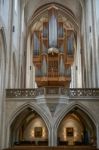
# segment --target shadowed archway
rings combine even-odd
[[[96,127],[94,123],[88,115],[81,109],[77,106],[76,106],[72,108],[64,117],[61,121],[58,128],[57,139],[58,145],[62,145],[60,146],[67,145],[94,145],[95,147],[96,143]]]
[[[48,145],[48,130],[46,125],[41,116],[34,110],[29,107],[26,108],[15,118],[10,127],[10,138],[11,136],[10,140],[11,146],[16,145],[34,145],[32,146],[40,145],[38,146],[44,145]]]

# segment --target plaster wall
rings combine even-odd
[[[23,138],[24,136],[24,140],[35,140],[33,141],[38,140],[44,140],[48,139],[47,130],[47,129],[44,122],[43,121],[40,117],[38,118],[36,118],[32,121],[30,123],[25,130],[24,133]],[[39,138],[35,138],[35,127],[42,127],[42,137]]]
[[[58,137],[60,137],[60,140],[63,141],[68,141],[69,138],[70,138],[74,141],[72,142],[77,141],[82,141],[82,137],[83,127],[80,121],[77,120],[71,117],[67,117],[69,118],[65,118],[60,125],[59,129],[58,130]],[[69,137],[68,137],[66,133],[67,128],[73,128],[73,134],[74,132],[73,136]]]

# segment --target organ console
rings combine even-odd
[[[58,9],[57,9],[53,7],[49,9],[48,12],[47,20],[42,22],[42,28],[37,30],[34,30],[33,33],[33,62],[35,66],[35,76],[38,87],[43,86],[64,86],[69,87],[71,79],[71,66],[74,60],[75,44],[75,33],[74,28],[68,27],[65,26],[64,21],[60,20]]]

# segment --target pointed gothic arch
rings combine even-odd
[[[56,119],[56,121],[54,125],[55,134],[56,144],[56,146],[58,141],[57,140],[58,133],[58,129],[60,125],[65,117],[66,116],[74,110],[78,109],[84,113],[90,121],[91,122],[93,127],[94,127],[95,131],[95,144],[97,141],[96,142],[97,138],[97,137],[96,133],[98,129],[98,122],[96,121],[97,119],[94,115],[90,110],[89,108],[88,108],[84,105],[80,103],[72,103],[71,105],[67,106],[67,109],[66,106],[63,108],[59,115]]]
[[[65,6],[59,3],[55,2],[50,2],[52,3],[48,3],[40,6],[38,7],[37,7],[35,11],[33,9],[32,15],[29,20],[28,23],[27,29],[28,33],[28,35],[29,35],[31,28],[35,22],[41,18],[41,17],[45,15],[50,7],[52,7],[52,5],[58,9],[59,9],[59,10],[63,16],[67,18],[67,19],[71,21],[72,25],[73,24],[76,31],[79,31],[79,25],[78,21],[76,17],[72,11],[72,10]]]
[[[44,123],[46,127],[48,134],[48,140],[47,138],[48,142],[48,145],[50,145],[50,139],[51,141],[50,136],[50,132],[51,124],[48,118],[47,114],[45,114],[43,110],[38,106],[36,105],[38,104],[32,103],[33,104],[27,103],[25,104],[24,104],[16,109],[14,113],[13,113],[9,119],[8,123],[7,124],[7,143],[6,141],[7,146],[11,146],[10,135],[10,130],[11,126],[17,117],[22,113],[24,114],[24,112],[26,109],[30,109],[30,111],[34,111],[37,115],[38,113],[38,115]]]
[[[94,117],[94,113],[93,115],[92,111],[90,111],[90,109],[86,107],[86,106],[79,102],[77,103],[73,102],[75,103],[71,103],[68,107],[67,105],[67,109],[66,106],[64,107],[60,113],[61,114],[57,117],[56,121],[57,120],[55,124],[55,128],[56,127],[60,124],[61,121],[67,113],[71,111],[73,108],[77,107],[86,113],[93,122],[95,125],[96,127],[97,125],[97,120],[96,122],[97,119],[95,115]]]

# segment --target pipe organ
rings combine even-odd
[[[59,19],[59,14],[58,9],[51,7],[48,11],[48,15],[47,20],[43,21],[42,24],[42,28],[37,30],[34,30],[33,33],[33,62],[35,66],[35,76],[38,87],[43,86],[64,86],[69,87],[71,79],[71,66],[74,60],[74,54],[76,41],[75,36],[76,35],[74,29],[75,28],[67,27],[64,25],[64,21]]]
[[[49,10],[49,47],[57,47],[57,10],[53,8]]]

